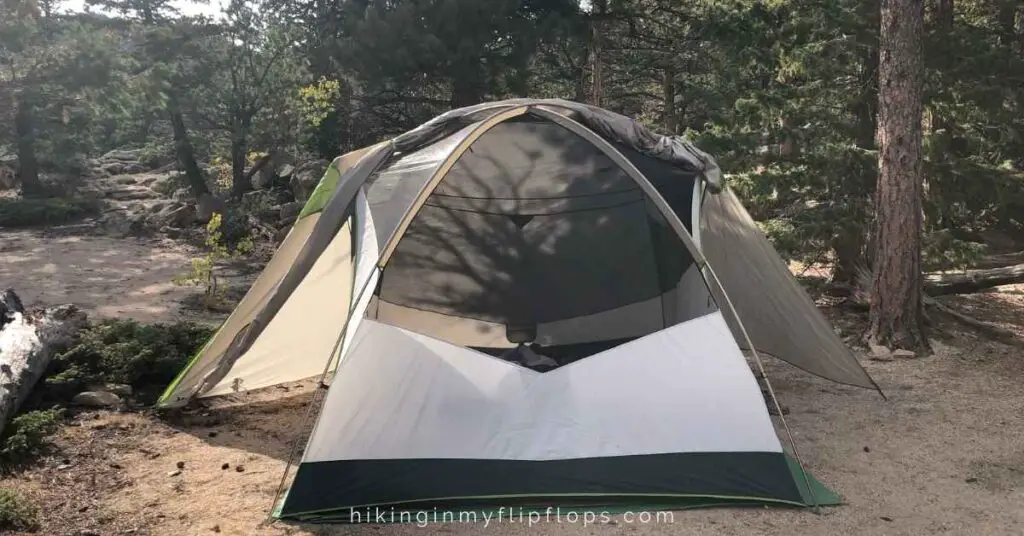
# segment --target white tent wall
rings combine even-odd
[[[231,343],[237,333],[247,325],[262,309],[280,281],[297,257],[315,225],[319,215],[315,214],[298,221],[281,244],[270,261],[228,318],[206,345],[182,378],[170,388],[175,393],[166,402],[171,405],[183,403],[190,397],[206,376],[217,367],[220,358]]]
[[[622,345],[551,372],[539,373],[478,352],[371,320],[363,321],[353,342],[352,352],[339,368],[322,411],[322,417],[303,458],[303,463],[334,460],[443,458],[541,460],[682,452],[782,452],[756,381],[720,314],[716,312]]]
[[[236,362],[225,378],[200,396],[208,397],[255,389],[314,376],[322,373],[338,341],[350,308],[354,276],[353,263],[352,220],[343,227],[316,262],[309,273],[253,344]]]

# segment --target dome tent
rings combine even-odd
[[[591,106],[560,100],[514,99],[453,110],[397,138],[341,156],[332,163],[284,242],[230,317],[160,398],[160,407],[181,406],[194,397],[210,397],[319,376],[327,391],[299,466],[277,515],[289,519],[353,522],[367,508],[480,510],[498,506],[607,508],[637,504],[670,508],[721,503],[837,504],[836,496],[799,467],[783,448],[743,349],[771,354],[809,372],[837,382],[869,388],[876,385],[837,336],[721,178],[713,158],[680,138],[656,135],[629,118]]]

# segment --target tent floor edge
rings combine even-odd
[[[515,508],[526,516],[552,508],[598,511],[650,509],[675,510],[727,506],[778,506],[799,507],[841,505],[840,497],[807,472],[806,480],[794,459],[784,452],[700,452],[688,453],[635,455],[541,461],[469,459],[397,459],[345,460],[302,463],[275,516],[282,520],[335,523],[361,522],[369,512],[376,520],[381,512],[421,516],[436,512],[476,512],[478,517],[491,510]]]
[[[806,508],[810,505],[776,499],[751,497],[687,496],[657,496],[567,497],[508,497],[468,499],[455,502],[403,503],[345,507],[313,513],[281,514],[280,509],[275,510],[275,519],[288,523],[333,524],[409,524],[467,522],[478,523],[501,522],[531,524],[542,522],[594,523],[618,515],[641,515],[652,520],[672,519],[671,512],[715,508]]]

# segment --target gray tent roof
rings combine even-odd
[[[408,152],[438,140],[467,125],[492,115],[500,109],[527,105],[541,107],[572,118],[606,139],[633,149],[649,157],[668,162],[689,172],[700,173],[713,193],[721,190],[721,172],[714,158],[679,136],[667,136],[655,133],[636,120],[598,107],[561,99],[527,99],[523,98],[491,102],[452,110],[436,117],[424,124],[395,138],[393,142],[397,151]]]

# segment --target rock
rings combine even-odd
[[[130,187],[126,188],[113,189],[107,191],[105,197],[117,201],[127,201],[158,199],[159,195],[148,188],[141,187]]]
[[[184,469],[185,465],[185,462],[183,461],[179,461],[176,463],[176,467],[179,469]]]
[[[137,183],[136,178],[129,175],[122,175],[114,177],[108,180],[117,184],[126,185],[133,185]]]
[[[108,163],[104,164],[100,167],[98,171],[109,176],[118,175],[122,175],[125,168],[124,163],[117,162],[112,163]]]
[[[152,205],[148,209],[150,213],[155,214],[159,213],[166,209],[170,207],[173,202],[169,203],[165,202],[157,202]],[[175,203],[174,206],[176,207],[181,205]]]
[[[106,153],[99,158],[100,161],[119,161],[123,162],[127,161],[132,162],[138,162],[142,156],[142,149],[135,149],[131,150],[123,149],[116,149]]]
[[[289,184],[294,195],[297,201],[306,202],[317,185],[323,176],[330,162],[326,160],[317,160],[304,163],[295,168],[289,180]]]
[[[244,466],[240,465],[237,465],[235,468],[236,472],[240,472],[239,473],[246,471],[245,470]]]
[[[159,228],[159,232],[165,235],[170,238],[174,239],[178,239],[184,237],[188,232],[184,229],[176,228],[166,226]]]
[[[94,385],[88,386],[88,392],[104,392],[113,394],[122,397],[128,397],[132,395],[132,387],[126,384],[122,384],[108,383],[109,384]]]
[[[210,221],[214,213],[223,213],[225,206],[223,201],[209,194],[204,194],[197,200],[196,213],[196,221],[204,224]]]
[[[152,179],[150,183],[146,185],[153,191],[163,194],[170,194],[176,191],[176,187],[181,183],[177,175],[166,174],[164,175],[152,175],[148,176],[147,180]]]
[[[870,447],[864,445],[863,450],[865,453],[869,453],[870,451]]]
[[[230,464],[228,463],[223,463],[221,467],[222,470],[227,470],[230,468]]]
[[[892,352],[892,356],[895,358],[912,358],[916,357],[915,352],[908,350],[902,349],[898,349]]]
[[[290,178],[294,172],[295,168],[292,164],[285,164],[278,167],[275,172],[276,176],[282,179],[290,179]]]
[[[164,226],[176,228],[185,228],[197,220],[197,209],[191,205],[179,205],[177,206],[171,206],[154,216],[156,225],[158,227]]]
[[[138,162],[131,162],[125,164],[122,172],[126,174],[135,174],[142,173],[148,171],[148,167]]]
[[[171,197],[174,201],[181,202],[191,202],[194,198],[189,187],[183,187],[175,190]]]
[[[871,360],[882,361],[891,361],[893,357],[891,350],[887,347],[882,345],[870,345],[871,355]]]
[[[305,204],[304,202],[295,201],[294,202],[282,204],[279,210],[279,219],[281,222],[295,219],[301,212]]]
[[[26,312],[20,299],[12,289],[0,292],[0,372],[0,435],[4,430],[8,418],[15,414],[48,368],[53,357],[70,346],[75,339],[78,332],[87,325],[88,319],[85,313],[72,304],[49,307],[40,312]]]
[[[100,532],[88,529],[83,529],[78,531],[77,536],[101,536]]]
[[[181,475],[182,471],[180,470],[174,470],[176,471],[172,471],[167,474],[168,477],[175,477]]]
[[[215,525],[210,529],[215,533],[220,533],[221,531],[221,529],[219,525]]]
[[[121,405],[121,398],[117,395],[113,393],[102,391],[85,391],[74,396],[72,400],[72,404],[90,407],[115,407]]]

